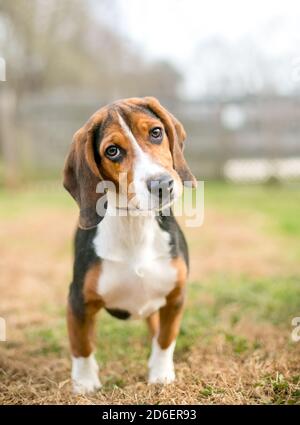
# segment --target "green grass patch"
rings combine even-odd
[[[225,390],[221,388],[216,387],[209,385],[205,385],[203,389],[200,391],[199,396],[200,394],[200,399],[204,397],[207,398],[209,398],[219,394],[224,394],[225,392]]]
[[[147,335],[147,329],[146,324],[142,321],[137,321],[133,320],[123,321],[112,317],[105,311],[101,311],[99,319],[99,326],[97,326],[97,344],[98,350],[97,355],[100,362],[104,362],[118,360],[123,360],[127,362],[130,359],[138,363],[145,362],[148,354],[149,353],[150,341]]]
[[[26,331],[26,335],[28,347],[28,351],[31,355],[35,356],[60,355],[65,355],[64,351],[66,346],[67,337],[67,333],[66,329],[65,320],[61,319],[61,320],[55,322],[51,327],[47,326],[33,327],[30,330]]]
[[[291,237],[300,237],[300,185],[296,184],[287,186],[277,185],[232,185],[224,183],[205,182],[205,205],[216,206],[220,211],[232,213],[237,211],[263,214],[269,222],[270,229]]]
[[[183,319],[181,331],[177,347],[177,353],[183,354],[195,344],[199,338],[205,343],[209,343],[210,338],[221,333],[236,354],[241,354],[249,350],[261,349],[262,341],[249,342],[243,335],[236,334],[235,327],[240,320],[246,318],[254,323],[269,323],[290,330],[292,318],[300,314],[300,290],[299,279],[294,278],[276,279],[262,279],[250,280],[246,278],[237,279],[217,277],[212,280],[203,284],[195,283],[189,286],[187,295],[188,299],[187,306]],[[207,304],[207,293],[211,296],[212,301]]]
[[[76,208],[76,204],[62,187],[60,182],[54,183],[45,182],[44,185],[41,181],[37,186],[26,189],[4,190],[5,189],[0,190],[0,217],[3,219],[9,219],[19,217],[25,214],[35,213],[41,209],[47,209],[51,210]]]

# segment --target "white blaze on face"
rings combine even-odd
[[[155,180],[161,175],[169,172],[164,167],[153,161],[151,157],[144,151],[138,143],[131,130],[122,117],[118,115],[119,122],[126,136],[127,136],[131,143],[135,154],[133,174],[133,187],[131,191],[136,195],[132,201],[137,208],[144,210],[152,209],[156,207],[157,201],[151,197],[151,195],[147,188],[147,180],[151,179]],[[176,181],[175,183],[174,194],[177,194]]]

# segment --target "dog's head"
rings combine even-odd
[[[64,171],[64,186],[78,203],[80,210],[79,226],[85,229],[94,227],[99,223],[100,218],[96,211],[96,204],[100,194],[96,192],[96,185],[102,180],[113,182],[117,193],[127,199],[131,208],[142,210],[159,209],[176,199],[182,193],[182,183],[189,182],[193,187],[197,184],[184,158],[183,153],[184,142],[186,135],[182,124],[153,97],[133,98],[117,101],[97,111],[82,128],[75,133],[72,145],[66,160]]]

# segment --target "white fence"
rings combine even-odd
[[[226,178],[232,181],[265,181],[272,177],[282,179],[299,179],[300,138],[300,99],[274,98],[276,99],[245,99],[232,105],[217,103],[210,103],[177,102],[173,105],[165,104],[183,123],[189,136],[185,153],[193,171],[199,180],[214,178]],[[8,118],[13,116],[12,112],[6,113],[4,109],[9,103],[5,101],[0,114],[0,144],[2,157],[14,174],[22,168],[37,176],[49,175],[60,176],[65,156],[74,133],[96,109],[107,103],[107,99],[95,98],[74,94],[70,95],[52,94],[26,97],[18,105],[16,112],[10,123]],[[164,105],[164,100],[160,99]]]
[[[300,157],[296,158],[274,159],[275,160],[263,159],[249,159],[251,160],[240,159],[228,160],[224,166],[224,177],[230,181],[237,183],[242,182],[257,183],[255,182],[263,183],[275,179],[279,181],[300,181]]]

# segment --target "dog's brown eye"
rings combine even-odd
[[[162,128],[158,127],[155,127],[150,130],[150,141],[153,143],[160,143],[162,140],[163,136],[163,132]]]
[[[122,155],[121,149],[118,146],[114,145],[110,145],[105,151],[105,155],[110,159],[114,161],[119,161]]]

